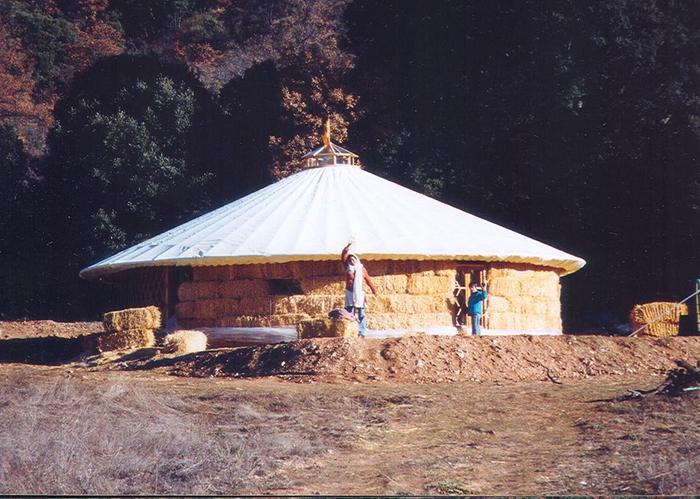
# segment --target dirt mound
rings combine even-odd
[[[13,338],[31,338],[53,336],[68,338],[76,337],[85,334],[102,331],[102,326],[101,322],[57,322],[50,320],[17,320],[15,321],[0,321],[0,338],[4,339]]]
[[[442,336],[413,335],[396,339],[374,340],[339,338],[304,340],[289,343],[204,352],[184,357],[168,366],[173,374],[202,377],[248,377],[276,375],[302,380],[307,379],[334,381],[431,383],[465,381],[529,380],[575,378],[597,375],[610,375],[664,372],[673,366],[676,358],[693,361],[700,358],[700,338],[627,338],[592,336],[553,336],[543,337],[521,336],[496,337]],[[144,368],[157,367],[156,360],[138,367]]]

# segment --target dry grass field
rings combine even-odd
[[[697,398],[671,399],[657,397],[627,402],[591,402],[624,394],[627,389],[652,387],[663,379],[658,375],[604,376],[567,380],[559,385],[548,381],[427,384],[294,383],[274,378],[237,379],[173,377],[162,371],[133,372],[12,364],[0,364],[0,494],[352,494],[693,494],[698,492],[700,430]]]

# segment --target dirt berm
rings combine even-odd
[[[210,351],[189,355],[163,363],[155,360],[134,367],[144,368],[166,366],[171,373],[184,376],[251,377],[275,375],[297,380],[428,383],[465,381],[530,380],[557,380],[592,376],[664,372],[674,366],[674,359],[682,359],[693,363],[700,358],[700,337],[659,338],[628,338],[593,336],[559,336],[537,337],[526,336],[488,337],[411,335],[397,339],[373,340],[349,339],[319,339],[298,341],[290,343]]]

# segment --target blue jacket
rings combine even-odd
[[[468,301],[467,314],[470,315],[483,314],[483,301],[488,297],[488,293],[486,289],[480,291],[478,290],[470,294]]]

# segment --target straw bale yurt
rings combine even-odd
[[[304,170],[81,270],[81,277],[119,284],[126,291],[124,306],[157,305],[177,328],[228,328],[265,331],[291,331],[300,321],[318,316],[343,305],[344,277],[339,254],[349,239],[377,285],[378,295],[368,297],[367,314],[370,333],[399,334],[407,331],[454,332],[463,314],[470,281],[488,282],[489,295],[482,325],[485,334],[561,334],[560,278],[583,267],[584,260],[369,173],[360,166],[357,156],[324,137],[324,145],[306,155]]]

